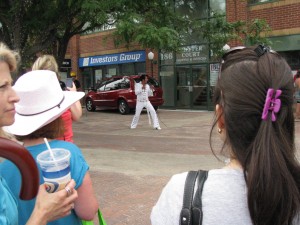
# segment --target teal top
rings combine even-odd
[[[5,179],[14,196],[18,200],[19,221],[18,225],[25,225],[31,214],[34,208],[35,203],[35,199],[28,201],[24,201],[19,198],[19,194],[21,185],[21,176],[19,171],[15,165],[9,161],[5,160],[0,167],[1,174]],[[58,140],[52,140],[49,144],[51,148],[63,148],[68,149],[71,153],[70,163],[71,173],[71,177],[75,180],[76,184],[75,190],[76,189],[81,186],[85,175],[89,169],[89,167],[83,156],[81,151],[75,144],[68,142]],[[70,215],[52,222],[48,223],[48,225],[65,225],[69,224],[76,225],[82,225],[81,221],[76,214],[73,209]],[[35,160],[37,155],[45,150],[47,150],[47,146],[44,144],[38,144],[40,145],[31,146],[27,147],[27,148]],[[40,184],[45,183],[39,167],[40,173]]]
[[[5,181],[1,176],[0,178],[0,224],[3,225],[17,225],[18,223],[18,217],[16,216],[17,212],[17,204],[16,200],[13,196],[7,185]]]

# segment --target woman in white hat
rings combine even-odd
[[[77,101],[67,110],[61,115],[64,125],[64,132],[62,136],[57,138],[57,139],[66,141],[73,142],[73,132],[72,125],[73,121],[78,121],[80,118],[82,114],[82,107],[80,101]],[[60,83],[62,88],[69,91],[75,91],[76,93],[76,87],[74,83],[72,87],[67,87],[60,79],[57,62],[56,62],[55,58],[51,55],[42,55],[35,61],[32,67],[32,70],[49,70],[55,72]],[[62,82],[64,85],[64,87],[62,87]]]
[[[27,221],[23,221],[28,225],[45,225],[50,221],[70,214],[70,210],[74,207],[73,201],[77,198],[77,191],[74,189],[75,183],[73,179],[68,185],[68,189],[73,191],[69,194],[64,190],[51,194],[47,193],[45,185],[40,185],[39,191],[34,205],[33,206],[32,212]],[[0,43],[0,137],[5,138],[10,138],[2,129],[3,126],[9,126],[14,122],[15,110],[15,105],[19,100],[19,98],[11,86],[12,82],[11,73],[16,70],[17,64],[18,54],[10,50],[2,43]],[[4,178],[0,176],[0,225],[18,225],[18,216],[15,215],[18,213],[17,203],[6,183]]]
[[[15,104],[16,112],[15,121],[12,125],[5,128],[10,133],[14,134],[18,140],[22,142],[34,158],[40,153],[47,149],[44,138],[48,139],[51,148],[61,148],[68,149],[71,154],[70,162],[71,176],[75,181],[78,198],[75,202],[74,209],[68,216],[47,224],[63,225],[70,224],[74,225],[81,224],[81,219],[86,220],[92,220],[97,212],[99,206],[95,196],[89,171],[89,167],[82,154],[80,149],[73,143],[55,139],[63,133],[63,123],[60,115],[64,112],[74,103],[79,100],[84,96],[84,92],[63,91],[54,72],[49,70],[35,70],[22,75],[16,82],[13,88],[17,93],[21,100]],[[4,161],[0,167],[3,171],[3,175],[7,180],[8,184],[18,201],[19,209],[19,220],[21,225],[29,217],[34,206],[34,200],[25,202],[19,199],[17,193],[20,187],[18,171],[14,164],[8,161]],[[44,183],[44,180],[40,173],[40,183]]]

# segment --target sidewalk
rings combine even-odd
[[[133,114],[121,115],[115,111],[101,111],[84,113],[80,121],[74,124],[75,142],[81,149],[90,166],[90,171],[100,207],[108,225],[150,225],[149,217],[151,209],[156,202],[163,188],[173,174],[193,170],[218,168],[224,165],[212,155],[209,144],[209,134],[213,116],[213,112],[166,110],[157,110],[162,130],[154,130],[149,126],[146,112],[142,113],[137,129],[129,129]],[[213,139],[214,148],[219,150],[221,143],[216,135],[216,139]],[[300,123],[296,123],[296,130],[299,135]]]

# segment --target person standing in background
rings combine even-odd
[[[76,87],[76,90],[79,91],[81,90],[81,85],[78,79],[76,78],[78,77],[73,77],[73,81]]]
[[[82,107],[80,101],[76,101],[70,108],[61,115],[62,118],[64,123],[64,134],[63,136],[58,138],[60,140],[64,140],[70,142],[74,142],[73,139],[73,134],[72,123],[73,121],[77,121],[81,118],[82,114]],[[57,63],[55,59],[52,55],[43,55],[38,58],[37,58],[32,67],[32,70],[49,70],[55,72],[57,76],[58,80],[60,80],[59,72]],[[67,87],[65,88],[69,91],[77,91],[76,84],[74,82],[72,87]]]
[[[147,83],[148,79],[147,75],[141,75],[140,78],[140,83],[136,83],[135,86],[135,94],[137,95],[136,106],[135,114],[132,121],[131,125],[131,129],[135,129],[137,126],[142,109],[145,108],[147,109],[148,117],[150,112],[153,124],[153,128],[157,130],[161,130],[158,119],[157,115],[154,108],[148,98],[148,96],[153,94],[153,92],[154,88],[149,86]],[[151,123],[150,118],[149,119],[149,123]]]
[[[295,115],[296,119],[300,119],[300,70],[298,70],[296,74],[294,76],[294,83],[296,88],[295,93],[296,107],[295,112],[296,110]]]

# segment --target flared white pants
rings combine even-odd
[[[140,102],[142,101],[137,101],[135,114],[132,121],[131,126],[131,128],[136,128],[138,123],[141,112],[144,107],[145,109],[146,107],[148,116],[149,116],[149,112],[150,113],[152,120],[153,128],[156,128],[160,126],[159,123],[157,115],[154,108],[151,103],[150,101]],[[150,119],[149,122],[150,124]]]

